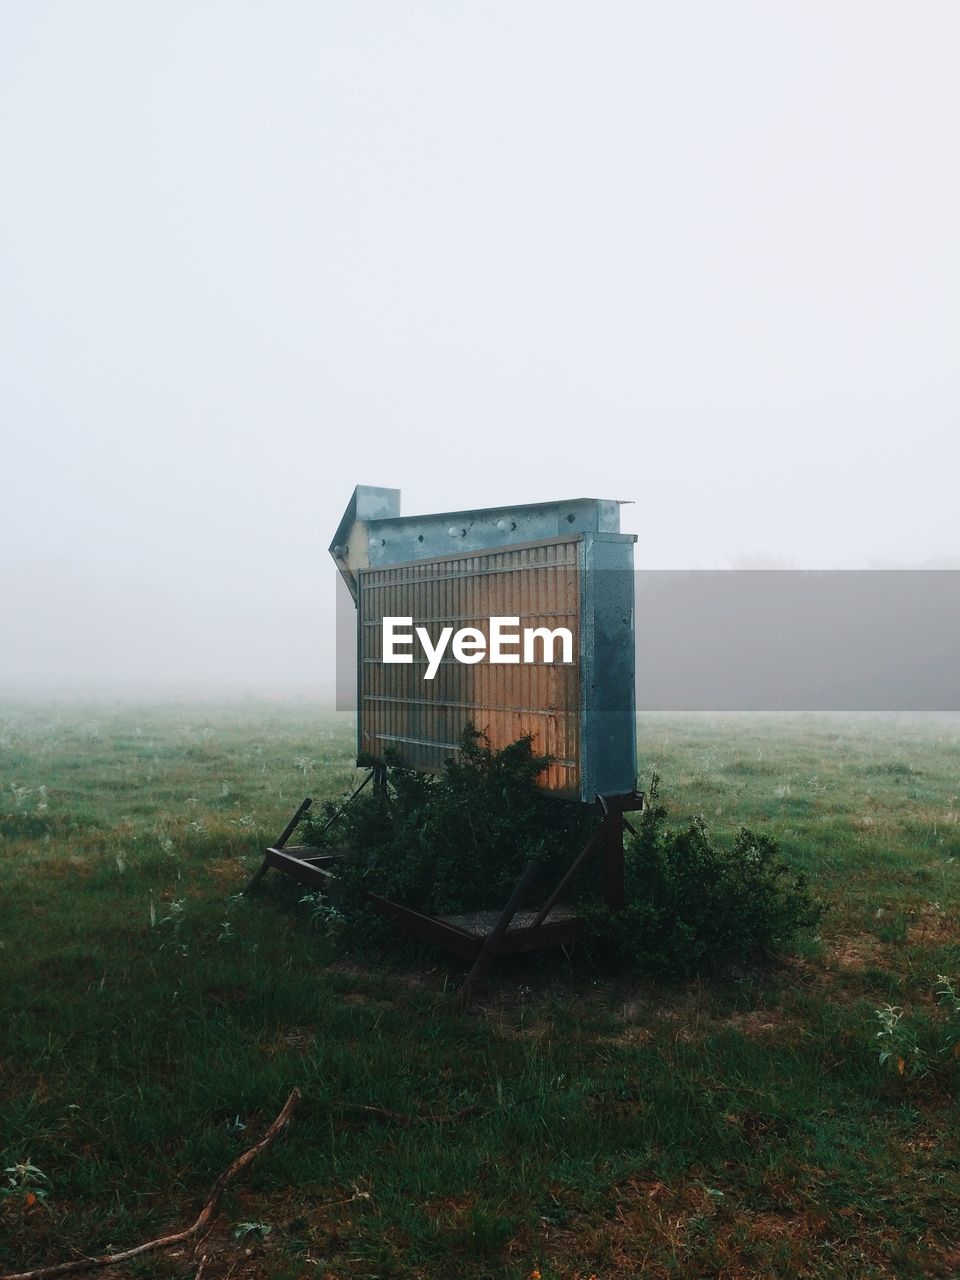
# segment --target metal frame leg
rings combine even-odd
[[[308,797],[303,800],[291,819],[286,826],[276,842],[272,847],[278,849],[282,849],[293,834],[306,812],[312,804],[312,799]],[[266,855],[260,867],[248,883],[245,891],[249,892],[257,887],[269,868],[269,862]]]

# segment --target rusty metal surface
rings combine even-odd
[[[273,867],[302,883],[329,893],[333,878],[332,873],[326,869],[326,865],[332,865],[334,859],[323,856],[304,859],[296,856],[290,851],[271,847],[266,851],[262,871]]]
[[[586,935],[585,925],[581,919],[573,916],[565,919],[550,920],[536,928],[524,927],[508,930],[502,938],[498,954],[503,957],[582,941]]]
[[[378,913],[393,919],[412,932],[432,943],[442,946],[468,960],[473,960],[482,948],[484,940],[438,917],[414,910],[373,893],[367,893],[367,900]]]
[[[485,937],[457,924],[459,917],[438,917],[419,912],[371,893],[367,895],[370,905],[376,910],[427,941],[445,948],[469,961],[475,960],[483,948]],[[534,929],[523,922],[505,932],[500,942],[498,954],[502,956],[513,955],[558,945],[565,945],[582,940],[585,935],[584,922],[574,915],[559,915]],[[495,917],[498,913],[489,913]]]
[[[445,922],[480,938],[486,938],[495,926],[502,912],[491,910],[482,910],[445,915],[441,918]],[[539,926],[541,913],[531,909],[517,910],[508,924],[507,932]],[[549,913],[549,924],[570,923],[578,918],[576,912],[567,905],[562,904],[553,907]]]
[[[499,749],[528,734],[533,738],[535,751],[554,758],[540,784],[558,795],[580,798],[581,665],[577,663],[462,664],[447,651],[433,680],[423,679],[427,661],[417,645],[412,647],[414,661],[407,665],[382,663],[382,617],[412,617],[435,636],[442,626],[475,627],[488,638],[490,616],[519,617],[519,627],[569,628],[575,656],[580,651],[581,537],[576,535],[522,546],[443,557],[358,571],[358,750],[377,760],[394,751],[415,769],[439,770],[458,749],[463,730],[470,721]]]

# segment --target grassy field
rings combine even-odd
[[[677,986],[611,981],[560,954],[502,967],[472,1014],[454,1013],[458,966],[437,952],[364,960],[338,954],[298,899],[303,891],[274,877],[253,900],[239,895],[263,848],[304,795],[337,797],[353,782],[351,722],[309,705],[0,707],[0,1144],[3,1166],[34,1165],[0,1201],[0,1272],[125,1246],[192,1222],[216,1174],[261,1134],[295,1084],[305,1095],[292,1129],[230,1191],[207,1239],[101,1275],[172,1277],[219,1277],[488,1277],[519,1278],[956,1276],[960,1271],[960,1062],[936,1054],[943,1015],[934,992],[938,974],[960,976],[960,718],[648,717],[640,723],[641,782],[656,766],[678,821],[698,813],[727,835],[742,823],[777,836],[789,863],[805,870],[829,908],[818,935],[775,966]],[[879,1063],[876,1009],[903,1007],[905,1070]],[[912,1070],[910,1036],[931,1053],[927,1074]]]

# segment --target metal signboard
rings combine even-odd
[[[380,761],[389,756],[416,770],[437,771],[457,752],[464,728],[472,723],[497,749],[530,734],[535,752],[552,757],[539,783],[552,794],[591,803],[599,797],[632,796],[636,777],[633,537],[619,533],[619,503],[592,499],[401,518],[397,490],[358,486],[329,548],[357,606],[358,755]]]

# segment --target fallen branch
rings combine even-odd
[[[181,1243],[199,1235],[211,1221],[228,1184],[254,1161],[265,1148],[269,1146],[290,1121],[300,1100],[300,1090],[294,1087],[282,1110],[259,1141],[236,1159],[217,1179],[200,1214],[193,1224],[182,1231],[147,1242],[130,1249],[93,1258],[85,1258],[23,1272],[0,1275],[0,1280],[47,1280],[81,1271],[125,1262],[143,1254]]]

